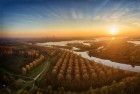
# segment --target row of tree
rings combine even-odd
[[[104,87],[94,89],[91,87],[86,91],[77,92],[71,91],[65,91],[65,88],[63,87],[59,87],[58,91],[54,91],[52,86],[50,84],[47,88],[46,91],[45,91],[40,94],[44,94],[46,92],[48,94],[138,94],[140,93],[139,89],[140,81],[140,75],[134,75],[136,76],[127,77],[123,79],[119,82],[115,82],[109,85],[103,86]]]
[[[90,88],[91,87],[95,88],[105,86],[103,85],[107,85],[113,82],[114,81],[118,81],[128,76],[133,75],[136,73],[132,73],[124,71],[118,69],[114,69],[110,67],[105,66],[100,64],[95,63],[94,61],[90,61],[81,57],[82,56],[77,55],[72,52],[59,49],[61,50],[57,57],[58,57],[58,60],[56,60],[56,63],[51,72],[47,74],[47,79],[54,88],[63,87],[67,90],[74,90],[72,91],[79,90],[85,90]]]
[[[26,73],[28,72],[39,65],[42,64],[45,58],[43,55],[39,55],[41,56],[39,57],[33,61],[29,63],[22,67],[22,74],[24,75],[28,74]]]
[[[39,52],[37,50],[29,49],[19,49],[18,47],[6,46],[0,46],[0,55],[3,56],[14,55],[18,55],[19,56],[20,55],[28,57],[38,57],[39,56]]]

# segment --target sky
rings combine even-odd
[[[140,35],[140,0],[0,0],[0,37],[43,37],[56,36],[60,37],[83,36],[109,35],[109,30],[113,27],[111,26],[116,26],[116,27],[119,32],[118,34],[123,35]]]

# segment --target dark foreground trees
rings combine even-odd
[[[82,56],[77,55],[72,52],[66,50],[62,50],[58,55],[59,58],[56,61],[56,63],[49,73],[48,72],[46,78],[48,83],[49,82],[47,85],[51,85],[53,90],[59,90],[60,87],[63,87],[65,91],[75,91],[79,92],[82,91],[86,91],[90,89],[91,88],[93,89],[105,87],[102,90],[102,92],[108,92],[106,91],[105,91],[107,87],[111,85],[119,82],[123,79],[127,77],[130,77],[135,75],[135,73],[131,72],[123,71],[118,69],[114,69],[110,67],[105,66],[100,64],[95,63],[94,61],[90,61],[86,59],[81,57]],[[111,87],[114,88],[116,87]]]

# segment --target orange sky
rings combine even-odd
[[[110,31],[112,27],[112,25],[115,25],[118,31],[117,35],[139,35],[140,37],[140,27],[136,26],[120,24],[116,23],[118,24],[110,23],[112,24],[107,24],[103,23],[98,25],[93,24],[95,25],[89,24],[91,25],[83,24],[83,23],[76,25],[78,24],[72,25],[69,23],[65,23],[67,24],[55,25],[51,26],[46,28],[47,27],[42,27],[36,28],[36,27],[20,29],[21,28],[6,28],[1,32],[0,33],[0,37],[16,37],[21,38],[25,37],[25,38],[29,37],[33,38],[31,37],[38,37],[36,38],[43,37],[55,36],[58,37],[82,37],[95,36],[99,35],[100,36],[107,35],[111,35],[110,32]]]

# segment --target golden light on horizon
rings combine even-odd
[[[109,29],[109,33],[114,36],[118,34],[119,33],[119,29],[116,25],[112,25]]]

